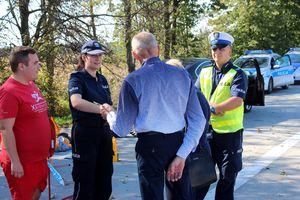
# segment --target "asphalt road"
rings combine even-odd
[[[277,89],[271,94],[265,96],[265,107],[254,107],[250,113],[245,114],[244,150],[243,155],[244,165],[243,170],[239,173],[235,191],[235,196],[237,200],[250,200],[254,199],[263,200],[295,200],[300,199],[300,112],[300,85],[293,85],[287,90]],[[208,194],[206,200],[213,199],[214,187]]]
[[[237,200],[295,200],[300,199],[300,116],[300,85],[292,85],[288,90],[278,89],[271,94],[266,96],[266,106],[262,107],[254,107],[250,113],[245,114],[244,150],[243,154],[244,160],[244,166],[238,177],[236,185],[235,196]],[[124,138],[118,139],[118,143],[120,162],[114,163],[113,189],[113,195],[115,199],[122,200],[129,200],[140,199],[139,188],[138,182],[134,149],[136,138]],[[52,176],[51,183],[52,195],[53,199],[61,199],[71,194],[73,189],[72,179],[70,174],[72,165],[70,151],[63,153],[56,153],[53,160],[53,164],[65,179],[66,186],[61,186]],[[10,196],[5,179],[0,168],[0,200],[10,199]],[[212,186],[205,200],[212,200],[213,198],[215,185]],[[48,199],[47,189],[41,199]]]

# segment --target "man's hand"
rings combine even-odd
[[[112,111],[113,110],[112,106],[106,103],[105,103],[101,105],[100,106],[100,113],[103,119],[106,119],[108,113]]]
[[[168,181],[174,182],[179,180],[182,176],[183,171],[185,164],[185,159],[182,158],[178,156],[175,157],[175,158],[169,166],[167,173],[167,177]]]
[[[212,102],[208,103],[211,104],[209,105],[215,108],[215,113],[211,113],[218,116],[223,116],[224,114],[225,113],[221,111],[219,107],[219,105],[218,107],[216,103],[210,103]]]
[[[17,178],[21,178],[24,174],[24,172],[22,164],[19,162],[17,162],[13,163],[12,161],[11,166],[11,175]]]

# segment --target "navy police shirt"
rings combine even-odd
[[[109,88],[108,83],[105,77],[97,72],[96,74],[96,78],[92,76],[84,69],[83,70],[72,73],[70,77],[68,87],[68,93],[70,98],[74,94],[80,94],[84,100],[86,100],[92,103],[99,104],[107,103],[112,105],[111,96]],[[73,108],[70,101],[70,108],[73,120],[87,119],[96,120],[102,120],[101,114],[83,112]]]

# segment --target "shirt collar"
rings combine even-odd
[[[84,69],[82,69],[82,71],[86,78],[97,80],[96,78],[92,76]],[[96,75],[97,78],[99,74],[97,70]]]
[[[233,68],[233,62],[232,64],[231,60],[230,60],[222,66],[221,70],[218,69],[216,65],[217,64],[214,64],[214,68],[218,71],[224,74],[226,74],[229,70]]]
[[[145,65],[152,64],[156,62],[161,61],[159,57],[152,57],[150,58],[149,58],[143,62],[142,67]]]

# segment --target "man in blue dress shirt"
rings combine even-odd
[[[122,137],[126,136],[130,131],[134,128],[137,133],[138,140],[135,148],[138,170],[141,195],[143,200],[160,200],[164,199],[164,181],[175,199],[184,199],[188,200],[192,199],[192,191],[186,165],[186,159],[192,150],[197,146],[206,123],[201,107],[197,98],[196,90],[188,74],[184,69],[174,67],[163,62],[159,58],[159,47],[155,38],[150,32],[141,32],[133,37],[132,42],[133,56],[142,64],[141,68],[133,72],[126,77],[121,88],[117,114],[115,120],[112,111],[107,115],[107,119],[114,133]],[[185,126],[187,126],[186,133],[182,132]]]

